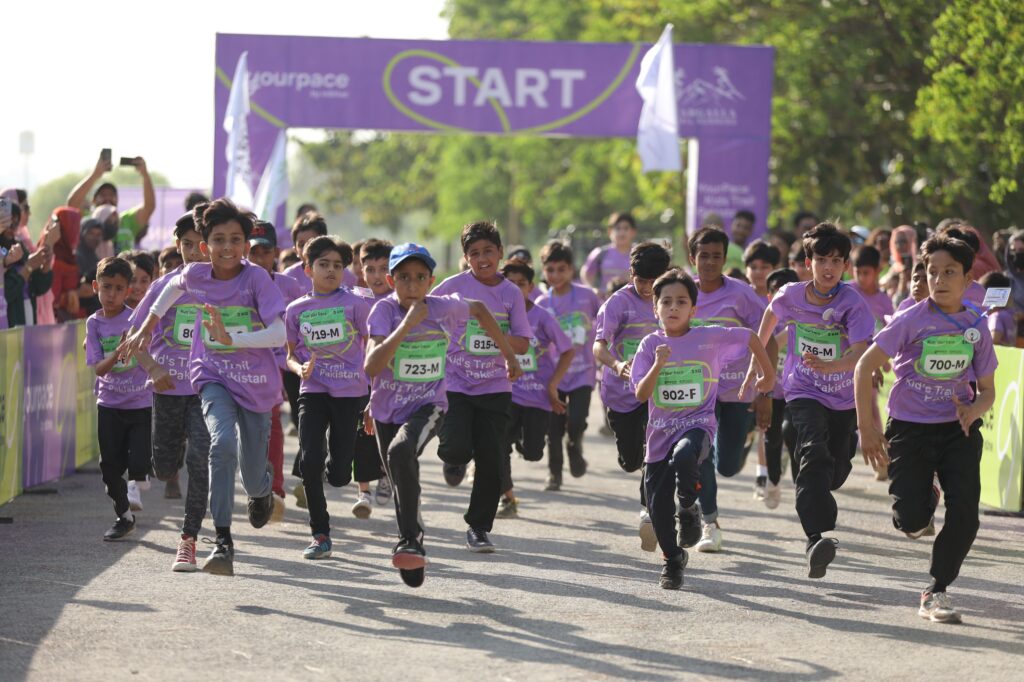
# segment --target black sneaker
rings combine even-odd
[[[267,524],[271,518],[274,510],[274,506],[273,493],[272,492],[261,498],[249,497],[247,507],[249,521],[254,528],[261,528]]]
[[[478,553],[494,553],[495,547],[489,538],[487,532],[483,531],[479,531],[471,527],[466,532],[467,541],[466,546],[470,551]]]
[[[425,577],[425,567],[428,563],[422,546],[418,541],[402,538],[393,550],[392,559],[393,566],[399,569],[402,580],[406,585],[414,588],[419,587],[423,584]]]
[[[688,555],[684,549],[680,555],[670,558],[666,558],[660,578],[660,587],[664,589],[680,589],[684,581],[684,570],[688,562]]]
[[[225,542],[223,538],[218,537],[214,544],[214,549],[204,563],[202,569],[205,572],[217,575],[229,576],[233,576],[233,557],[234,555],[233,544],[229,542]],[[204,538],[203,542],[210,544],[211,542],[208,538]]]
[[[131,521],[123,517],[118,517],[112,527],[104,533],[103,541],[115,541],[123,539],[127,535],[133,532],[135,528],[135,521],[133,515]]]
[[[806,554],[808,566],[808,577],[814,579],[819,579],[825,577],[828,565],[835,559],[838,541],[832,538],[822,538],[809,545]]]
[[[587,463],[582,454],[582,447],[577,443],[570,442],[567,447],[567,451],[570,473],[573,478],[579,478],[586,474],[587,468]]]
[[[678,516],[678,543],[681,548],[690,548],[696,545],[700,540],[702,535],[701,514],[699,507],[695,504],[688,509],[681,509]]]
[[[466,475],[467,465],[463,464],[455,464],[443,463],[443,473],[446,484],[451,487],[456,487],[460,485]]]

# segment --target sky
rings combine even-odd
[[[102,148],[111,147],[115,163],[120,156],[145,156],[149,169],[165,175],[175,187],[209,188],[212,183],[215,33],[237,33],[444,40],[447,36],[447,22],[439,16],[445,0],[321,0],[289,2],[262,0],[178,0],[168,3],[109,0],[101,4],[38,0],[14,2],[5,12],[5,19],[14,19],[17,29],[5,24],[4,52],[8,86],[0,97],[0,186],[36,186],[66,173],[92,169]],[[28,183],[19,143],[22,131],[34,132],[34,152],[28,159]],[[15,93],[19,103],[9,101]]]

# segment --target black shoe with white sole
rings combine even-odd
[[[495,546],[490,540],[486,531],[481,531],[470,527],[466,533],[467,541],[466,546],[470,551],[478,553],[491,553],[495,551]]]
[[[808,567],[808,577],[814,579],[819,579],[825,577],[828,565],[835,559],[838,541],[832,538],[821,538],[809,546],[806,552]]]

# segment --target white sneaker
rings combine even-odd
[[[722,536],[720,528],[714,523],[706,523],[703,527],[701,540],[696,544],[696,551],[703,553],[717,553],[721,551],[722,541]]]
[[[763,500],[767,509],[775,509],[779,506],[781,499],[781,484],[773,484],[769,481],[765,489],[764,499]]]
[[[921,604],[918,612],[921,617],[939,623],[961,623],[961,617],[959,613],[953,606],[950,597],[944,592],[932,594],[923,593],[921,597]]]
[[[369,518],[372,512],[372,505],[369,491],[359,491],[357,500],[351,509],[354,516],[361,519]]]
[[[133,480],[128,482],[127,491],[127,495],[131,511],[140,511],[144,508],[141,499],[141,491],[137,482]]]
[[[137,485],[140,490],[147,491],[151,489],[151,481],[149,476],[147,475],[144,481],[138,481]]]
[[[382,476],[377,482],[375,493],[375,500],[377,505],[383,505],[387,504],[391,501],[393,494],[392,484],[387,476]]]
[[[639,534],[641,541],[641,550],[648,552],[654,552],[658,545],[657,537],[648,511],[645,509],[640,513],[639,530]]]

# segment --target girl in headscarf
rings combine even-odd
[[[84,318],[86,311],[79,306],[78,291],[79,283],[81,278],[75,252],[80,234],[81,214],[77,209],[65,206],[57,209],[54,213],[60,226],[60,237],[53,248],[54,253],[53,270],[54,275],[52,288],[54,313],[58,322]]]
[[[907,224],[894,229],[889,241],[889,261],[890,269],[886,281],[886,290],[891,292],[894,306],[898,306],[909,294],[910,281],[917,255],[917,233],[915,229]]]

